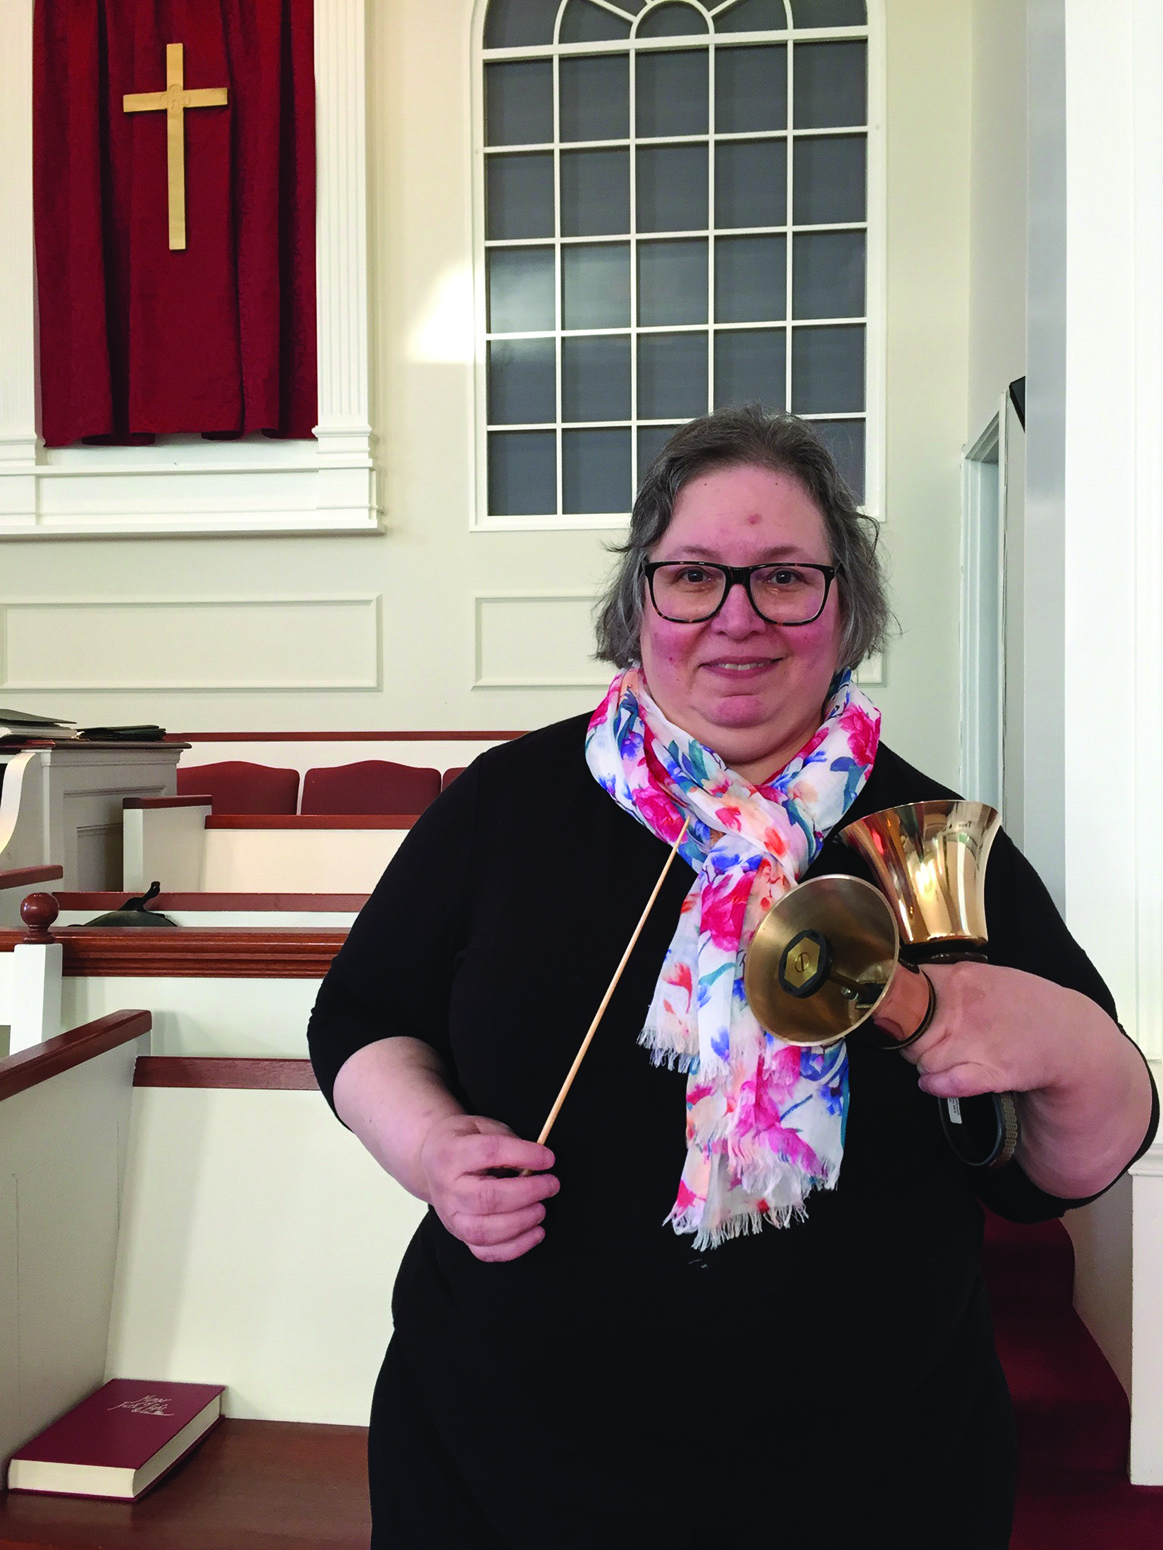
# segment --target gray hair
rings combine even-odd
[[[891,618],[877,546],[879,530],[876,520],[859,512],[828,448],[807,422],[753,405],[722,410],[689,422],[672,436],[647,471],[635,501],[627,541],[611,550],[622,557],[595,609],[597,657],[623,668],[640,662],[640,635],[646,592],[645,563],[671,522],[679,493],[690,480],[716,467],[757,466],[796,477],[822,514],[831,552],[843,624],[839,666],[854,667],[884,644]]]

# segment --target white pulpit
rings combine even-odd
[[[83,891],[122,890],[122,805],[125,798],[174,796],[176,789],[176,765],[188,744],[156,741],[135,743],[64,740],[56,742],[0,745],[0,869],[52,864],[64,867],[61,889]]]

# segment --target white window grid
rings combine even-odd
[[[610,0],[590,1],[634,26],[629,39],[567,43],[556,42],[568,0],[560,0],[552,44],[485,49],[482,42],[489,0],[477,0],[474,22],[473,115],[476,170],[474,180],[474,281],[476,330],[476,500],[469,527],[478,530],[542,530],[622,527],[630,512],[564,513],[563,431],[629,429],[632,462],[638,478],[638,430],[654,426],[678,429],[682,418],[638,418],[638,336],[649,334],[699,333],[708,337],[707,408],[714,403],[715,336],[732,331],[782,330],[785,340],[784,403],[791,409],[794,331],[860,325],[865,335],[864,409],[800,413],[805,421],[864,423],[864,511],[879,519],[883,506],[885,255],[883,0],[867,0],[865,25],[716,32],[713,18],[734,6],[735,0],[709,5],[687,0],[708,22],[707,34],[639,38],[637,23],[665,0],[648,0],[637,15]],[[780,141],[786,142],[786,221],[780,225],[741,227],[716,226],[644,232],[637,231],[637,148],[703,145],[708,147],[708,212],[715,212],[715,145],[733,142]],[[795,45],[832,40],[864,41],[867,47],[866,122],[859,125],[794,128]],[[723,132],[715,130],[715,56],[719,50],[765,44],[786,44],[787,124],[786,130]],[[866,205],[864,221],[801,223],[793,221],[795,141],[859,135],[866,139]],[[690,52],[703,47],[708,51],[708,133],[639,137],[636,133],[636,52]],[[793,317],[793,248],[796,235],[861,231],[865,236],[865,311],[859,315],[808,319]],[[787,243],[784,318],[715,322],[715,239],[781,235]],[[671,243],[690,237],[707,241],[708,309],[706,322],[650,325],[638,323],[638,247],[644,243]],[[561,140],[560,58],[629,55],[629,135],[601,140]],[[563,339],[606,337],[630,338],[631,412],[630,419],[569,421],[561,418]],[[630,322],[620,327],[566,329],[562,322],[562,252],[570,246],[620,243],[630,246]],[[532,517],[488,511],[488,439],[490,432],[555,431],[557,510]],[[561,155],[597,149],[629,153],[629,231],[564,236],[561,230]],[[525,238],[486,238],[486,184],[488,159],[537,152],[553,154],[554,235]],[[486,145],[484,77],[486,63],[526,60],[552,61],[553,140]],[[487,417],[489,343],[540,339],[555,341],[556,421],[490,423]],[[491,251],[521,248],[553,248],[555,328],[542,330],[489,332],[486,259]]]

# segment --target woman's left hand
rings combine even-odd
[[[1084,1057],[1091,1039],[1104,1036],[1106,1026],[1121,1040],[1117,1026],[1088,998],[1024,971],[969,962],[925,967],[936,991],[936,1011],[930,1029],[915,1043],[900,1052],[918,1070],[921,1089],[937,1097],[964,1097],[983,1092],[1023,1092],[1050,1086],[1070,1077],[1072,1069]]]
[[[1151,1115],[1151,1085],[1145,1062],[1134,1044],[1098,1005],[1082,994],[1017,969],[966,962],[926,967],[936,991],[936,1012],[927,1033],[900,1053],[917,1068],[920,1088],[935,1097],[965,1097],[984,1092],[1013,1092],[1018,1095],[1023,1134],[1017,1157],[1025,1172],[1044,1190],[1064,1198],[1076,1198],[1100,1191],[1125,1168],[1143,1140]]]

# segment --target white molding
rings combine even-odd
[[[35,336],[35,280],[32,190],[32,0],[4,0],[0,10],[0,267],[5,282],[0,291],[0,539],[304,533],[353,533],[381,531],[369,414],[366,185],[365,0],[315,0],[315,59],[317,103],[317,246],[318,423],[315,442],[246,441],[229,445],[179,437],[151,448],[45,448],[38,435]]]
[[[596,599],[593,592],[579,589],[509,589],[504,591],[478,591],[473,594],[473,622],[474,668],[471,688],[551,689],[570,688],[603,688],[608,684],[611,671],[607,665],[596,661],[584,671],[554,676],[545,673],[516,676],[488,674],[484,660],[483,615],[488,604],[522,603],[583,602],[591,609]],[[535,653],[528,653],[528,660],[535,660]]]
[[[382,686],[381,595],[265,595],[224,597],[42,598],[0,599],[0,689],[16,692],[69,693],[96,692],[201,693],[207,691],[261,693],[378,691]],[[269,646],[277,628],[279,673],[247,677],[250,660],[242,649],[235,654],[239,671],[188,678],[159,669],[160,651],[150,654],[152,677],[133,670],[143,659],[142,650],[122,650],[115,655],[126,664],[126,677],[92,673],[92,663],[75,650],[66,652],[70,672],[21,673],[11,647],[11,616],[17,614],[66,618],[79,615],[100,615],[102,640],[118,639],[135,632],[147,640],[151,625],[177,640],[182,613],[194,615],[192,641],[203,643],[201,653],[179,651],[180,642],[170,648],[184,661],[206,658],[205,642],[214,625],[205,617],[208,610],[221,617],[233,615],[241,641],[246,630],[261,631]],[[342,659],[345,672],[314,672],[319,609],[345,614],[361,649],[348,648]],[[58,639],[63,631],[40,620],[38,640]],[[33,643],[25,653],[42,666],[48,653]]]
[[[960,698],[960,790],[976,799],[989,802],[1001,811],[1003,737],[1004,655],[1001,646],[1004,624],[1003,550],[1001,528],[1005,504],[1005,399],[977,440],[962,455],[962,499],[959,658]],[[992,671],[982,648],[988,641],[993,643]]]

